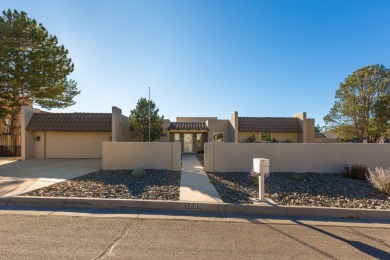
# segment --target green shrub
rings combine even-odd
[[[385,169],[381,168],[375,168],[375,170],[373,171],[369,171],[368,177],[369,183],[370,181],[373,185],[375,187],[385,194],[390,195],[390,168]]]
[[[132,172],[132,176],[136,178],[141,178],[145,176],[146,172],[144,168],[143,167],[139,167],[139,168],[133,170]]]
[[[291,178],[295,181],[301,181],[302,180],[302,176],[301,175],[297,173],[293,173],[291,176]]]
[[[253,135],[249,137],[244,141],[247,143],[256,143],[256,139],[255,135]]]
[[[258,183],[259,179],[259,174],[255,172],[252,170],[253,171],[249,172],[248,176],[248,180],[250,184],[254,186],[258,186],[259,182]]]
[[[369,171],[367,167],[365,165],[361,164],[354,164],[350,166],[347,164],[345,164],[343,165],[344,169],[344,175],[346,178],[363,180],[367,180],[367,176],[369,175]]]
[[[279,143],[279,141],[277,139],[273,138],[271,139],[271,143]]]

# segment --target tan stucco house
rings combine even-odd
[[[129,121],[127,116],[122,115],[122,111],[116,107],[112,107],[112,113],[48,113],[29,107],[23,107],[21,120],[22,138],[22,159],[69,158],[102,158],[102,142],[126,142],[137,141],[132,138],[129,129]],[[297,114],[292,117],[239,117],[238,112],[234,112],[229,119],[219,119],[215,117],[177,117],[175,123],[165,119],[163,126],[164,131],[158,142],[181,142],[181,152],[188,153],[202,153],[206,142],[280,142],[308,143],[321,142],[335,142],[335,139],[325,137],[314,130],[314,119],[308,119],[305,112]]]
[[[122,115],[122,111],[116,107],[112,107],[112,113],[44,113],[39,110],[27,107],[22,107],[22,159],[70,158],[102,158],[102,142],[117,141],[130,141],[130,136],[128,118]]]
[[[160,141],[181,142],[182,152],[200,152],[204,151],[204,142],[282,142],[305,143],[316,143],[337,142],[332,138],[327,138],[321,134],[315,131],[315,120],[306,117],[306,112],[296,114],[292,117],[239,117],[237,112],[233,112],[229,120],[215,117],[177,117],[175,122],[171,122],[167,119],[164,123],[164,133]]]

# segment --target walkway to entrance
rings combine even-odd
[[[182,157],[181,182],[180,189],[180,201],[206,202],[222,202],[221,198],[215,188],[210,182],[210,180],[207,175],[203,168],[194,154],[183,154]]]

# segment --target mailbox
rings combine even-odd
[[[253,171],[257,173],[264,174],[268,174],[269,172],[269,168],[270,164],[269,159],[263,158],[253,158]]]
[[[265,183],[264,178],[265,180],[265,174],[268,174],[269,172],[269,168],[270,164],[269,159],[263,158],[253,158],[253,171],[259,174],[259,199],[261,200],[265,200],[265,194],[264,196],[265,188]]]

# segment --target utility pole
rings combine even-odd
[[[150,86],[149,89],[149,103],[148,101],[149,105],[149,143],[151,140],[151,112],[150,97]]]

